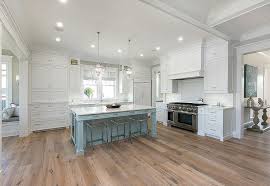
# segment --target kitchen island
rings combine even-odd
[[[70,108],[71,117],[70,122],[71,120],[71,138],[75,146],[77,156],[78,155],[83,155],[87,144],[87,128],[86,123],[89,122],[98,120],[114,118],[118,118],[130,116],[130,117],[138,115],[151,115],[151,122],[150,134],[153,138],[157,136],[156,124],[157,126],[156,117],[156,111],[155,107],[139,105],[129,104],[127,105],[123,105],[119,108],[111,108],[109,109],[104,106],[95,106],[91,107],[87,106],[83,106],[74,108]]]

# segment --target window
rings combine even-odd
[[[116,98],[116,81],[112,80],[102,80],[102,93],[103,91],[102,98],[105,99],[111,99]]]
[[[6,108],[7,104],[7,64],[3,64],[1,65],[2,79],[2,109],[5,108]]]
[[[93,65],[81,65],[82,69],[82,78],[83,90],[86,88],[90,88],[93,90],[93,94],[91,98],[89,99],[94,100],[101,100],[116,99],[117,97],[118,91],[118,68],[116,67],[106,67],[104,72],[101,76],[97,77],[95,70],[95,66]],[[84,99],[88,99],[88,97],[87,96],[83,94]]]
[[[84,89],[89,87],[93,90],[93,94],[91,98],[92,99],[98,99],[98,84],[97,80],[89,79],[91,80],[83,80],[83,87]],[[84,97],[84,98],[88,98],[85,94]]]

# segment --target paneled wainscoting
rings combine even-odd
[[[250,132],[246,133],[244,138],[240,140],[232,139],[223,143],[207,137],[200,137],[189,132],[178,129],[158,126],[158,139],[153,139],[141,137],[134,140],[132,144],[126,141],[110,144],[109,146],[103,145],[97,146],[93,152],[90,148],[85,156],[76,156],[74,152],[74,147],[70,141],[68,129],[37,133],[25,138],[12,137],[3,139],[2,180],[2,185],[9,186],[15,185],[38,186],[46,185],[50,186],[79,185],[185,185],[269,185],[270,181],[270,132],[259,134]]]

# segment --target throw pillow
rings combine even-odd
[[[7,120],[11,118],[13,115],[15,108],[5,108],[2,113],[2,118],[3,120]]]

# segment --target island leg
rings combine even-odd
[[[152,112],[151,115],[152,126],[151,135],[153,137],[157,137],[157,123],[156,116],[156,112]]]
[[[76,154],[79,155],[84,155],[84,151],[86,144],[86,134],[85,127],[83,123],[83,121],[76,121],[76,145],[75,143],[76,150]]]

